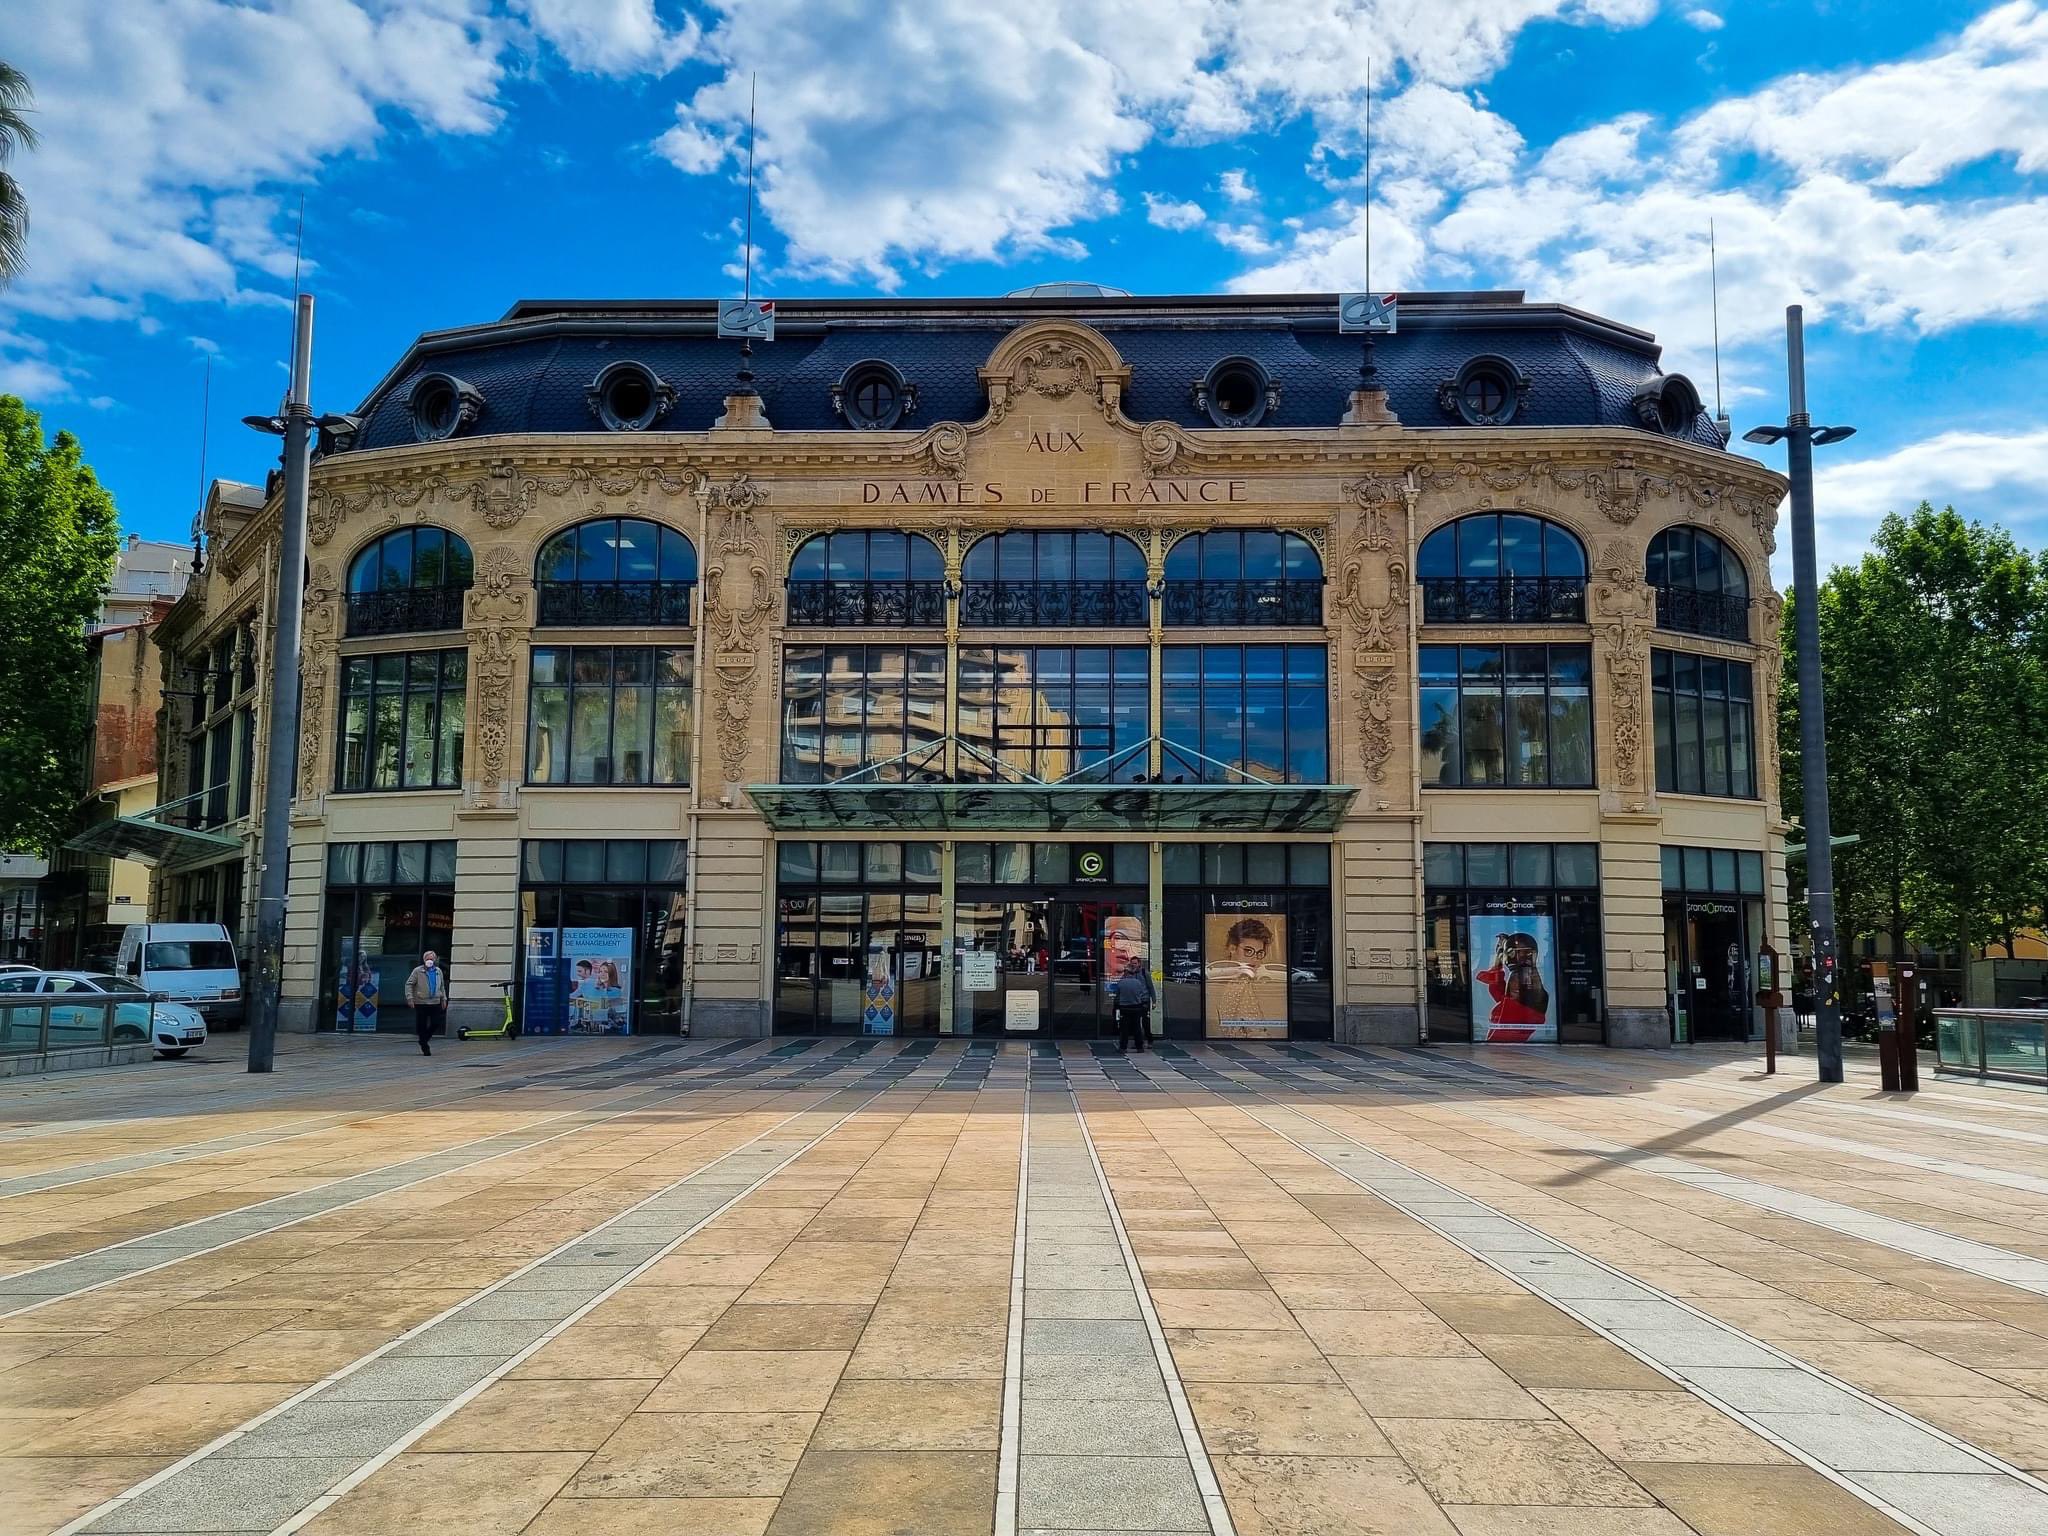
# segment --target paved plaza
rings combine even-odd
[[[289,1040],[273,1077],[247,1077],[231,1035],[193,1061],[44,1078],[0,1087],[0,1532],[477,1532],[550,1536],[1200,1532],[1271,1536],[1854,1536],[1892,1530],[1997,1536],[2048,1526],[2048,1102],[2029,1092],[1937,1082],[1913,1098],[1881,1094],[1870,1062],[1823,1090],[1801,1058],[1772,1079],[1745,1053],[1192,1044],[1125,1059],[1089,1046],[920,1040],[452,1042],[429,1061],[387,1038]]]

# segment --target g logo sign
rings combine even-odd
[[[1105,862],[1101,853],[1094,851],[1088,851],[1081,854],[1078,861],[1079,873],[1086,878],[1099,878],[1105,871]]]

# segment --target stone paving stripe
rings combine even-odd
[[[490,1093],[543,1084],[568,1072],[529,1073],[466,1082],[454,1089],[377,1108],[331,1112],[282,1123],[275,1126],[113,1158],[0,1179],[0,1201],[124,1174],[302,1138],[325,1130],[428,1109]],[[414,1073],[393,1073],[389,1077],[400,1081]],[[490,1063],[492,1067],[532,1064]],[[615,1059],[631,1060],[648,1052]],[[88,1122],[97,1128],[110,1122]]]
[[[13,1317],[321,1216],[402,1189],[565,1137],[689,1093],[690,1089],[664,1089],[642,1092],[608,1113],[576,1108],[552,1114],[519,1129],[478,1137],[435,1152],[321,1184],[0,1277],[0,1319]],[[535,1134],[547,1126],[573,1117],[578,1123],[549,1135]]]
[[[1535,1131],[1558,1140],[1568,1150],[1650,1174],[1987,1279],[2048,1297],[2048,1261],[1760,1180],[1665,1155],[1646,1156],[1620,1144],[1532,1116],[1461,1106],[1457,1112],[1517,1131]],[[1902,1155],[1882,1160],[1906,1162],[1924,1168],[1935,1160]],[[2045,1190],[2048,1180],[2032,1180]]]
[[[1509,1278],[1536,1291],[1555,1306],[1886,1515],[1924,1536],[1975,1536],[1995,1514],[2004,1532],[2048,1530],[2048,1483],[1675,1298],[1414,1169],[1300,1110],[1271,1099],[1274,1108],[1310,1129],[1306,1140],[1246,1106],[1248,1118]],[[1736,1369],[1753,1401],[1759,1374],[1773,1373],[1808,1382],[1807,1412],[1746,1411],[1716,1394],[1709,1383],[1724,1382]],[[1545,1245],[1495,1248],[1484,1234],[1462,1234],[1445,1225],[1445,1216],[1411,1209],[1417,1188],[1430,1188],[1435,1206],[1463,1201],[1476,1217],[1498,1219]],[[1884,1493],[1886,1477],[1944,1479],[1944,1495],[1896,1503]],[[1572,1295],[1574,1275],[1596,1275],[1619,1292],[1598,1299]],[[1543,1286],[1541,1277],[1553,1270],[1567,1278],[1562,1286]],[[1600,1318],[1633,1318],[1613,1327]],[[1614,1308],[1656,1308],[1623,1315]]]
[[[802,1116],[826,1113],[830,1098],[797,1109],[700,1168],[525,1265],[519,1271],[412,1329],[61,1527],[56,1536],[85,1532],[296,1531],[313,1519],[677,1247],[826,1138],[883,1093],[877,1092],[846,1109],[813,1135],[785,1144],[771,1140]],[[432,1344],[443,1329],[465,1327],[465,1315],[477,1302],[502,1293],[509,1283],[553,1265],[613,1226],[648,1209],[669,1209],[670,1237],[654,1255],[597,1290],[532,1292],[557,1299],[554,1321],[525,1327],[518,1342],[464,1341],[485,1353],[415,1354],[409,1348]],[[253,1469],[278,1478],[278,1487],[251,1506],[262,1523],[234,1525],[179,1523],[220,1506],[224,1492],[267,1483],[249,1476]],[[715,1169],[731,1174],[735,1161],[746,1170],[746,1183],[714,1183],[706,1200],[695,1204],[675,1199]],[[372,1452],[305,1458],[302,1447],[359,1446],[387,1430]],[[282,1476],[285,1468],[313,1466],[318,1474]],[[404,1403],[429,1410],[423,1415],[406,1411]]]
[[[1019,1469],[1022,1413],[1022,1356],[1025,1309],[1030,1157],[1030,1094],[1027,1087],[1021,1095],[1020,1148],[1001,1411],[995,1525],[995,1536],[1016,1536],[1018,1529]]]
[[[1183,1452],[1214,1536],[1236,1536],[1235,1529],[1161,1327],[1144,1278],[1087,1123],[1079,1097],[1069,1091],[1075,1120],[1103,1200],[1128,1279],[1134,1290],[1142,1322],[1180,1432]],[[1156,1502],[1158,1490],[1147,1483],[1145,1492]],[[1095,1327],[1119,1327],[1128,1325],[1096,1322]]]

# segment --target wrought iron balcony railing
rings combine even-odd
[[[682,627],[693,623],[694,582],[670,581],[558,582],[537,582],[538,625],[546,627]]]
[[[1584,577],[1549,577],[1430,578],[1422,581],[1423,622],[1434,624],[1481,623],[1576,623],[1585,621],[1585,581]]]
[[[1024,627],[1094,628],[1143,626],[1148,622],[1146,589],[1141,581],[1016,582],[1012,581],[969,581],[963,584],[961,616],[962,626],[983,628]]]
[[[349,593],[347,600],[347,633],[350,637],[455,630],[462,628],[465,589],[432,587]]]
[[[1749,604],[1746,598],[1726,594],[1700,592],[1688,588],[1661,586],[1656,588],[1656,625],[1661,629],[1743,642],[1749,641]]]
[[[1168,581],[1164,589],[1164,625],[1171,627],[1276,626],[1314,626],[1322,624],[1323,582],[1319,579],[1256,579],[1232,580]]]
[[[945,587],[941,581],[825,581],[792,581],[788,587],[788,623],[795,627],[939,627],[945,623]]]

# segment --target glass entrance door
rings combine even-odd
[[[1674,1004],[1685,1012],[1692,1040],[1746,1040],[1750,1032],[1750,1007],[1743,914],[1734,899],[1687,899],[1666,901],[1667,961],[1671,968]]]
[[[1147,906],[1135,893],[1106,891],[1084,896],[962,892],[955,909],[956,968],[955,1022],[958,1032],[1025,1038],[1098,1038],[1114,1036],[1114,1014],[1107,983],[1121,966],[1149,965]]]

